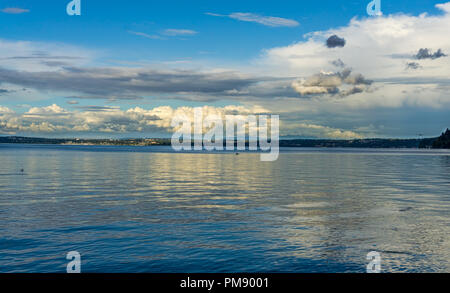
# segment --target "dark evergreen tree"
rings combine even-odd
[[[433,148],[450,149],[450,130],[448,129],[447,128],[446,132],[442,133],[442,135],[437,139],[433,142]]]

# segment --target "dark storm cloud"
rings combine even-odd
[[[433,59],[431,60],[437,59],[442,57],[446,57],[447,55],[443,53],[441,49],[437,49],[439,50],[433,53],[432,52],[430,49],[425,48],[421,48],[415,56],[414,56],[415,58],[420,60],[425,59]]]
[[[76,106],[73,108],[84,110],[82,111],[93,112],[103,112],[119,110],[121,108],[119,107],[101,106]]]
[[[17,56],[2,58],[0,59],[7,60],[75,60],[84,59],[80,57],[68,56],[59,56],[41,55],[35,55],[31,56]]]
[[[77,98],[130,99],[137,99],[144,95],[159,94],[189,95],[196,96],[207,95],[211,97],[226,96],[231,91],[239,91],[264,79],[245,76],[232,72],[210,73],[202,73],[185,70],[167,70],[129,69],[64,67],[61,71],[33,72],[17,71],[0,67],[0,83],[8,83],[41,90],[47,90],[71,92],[78,93]]]
[[[406,64],[406,69],[411,69],[415,70],[420,68],[421,67],[419,63],[415,62],[409,62],[407,63]]]
[[[125,95],[127,96],[121,95],[116,95],[112,94],[108,96],[102,95],[85,95],[69,96],[64,98],[69,99],[73,100],[71,101],[73,102],[77,100],[99,100],[97,99],[104,100],[116,101],[121,100],[142,100],[143,98],[142,96],[132,95]]]
[[[345,63],[340,59],[338,59],[331,62],[331,64],[335,66],[340,68],[344,68],[345,67]]]
[[[352,75],[349,74],[352,72],[349,69],[345,69],[349,71],[350,71],[348,74],[350,75],[342,81],[347,84],[354,85],[370,85],[374,82],[371,80],[366,79],[363,75],[359,73]]]
[[[334,95],[347,96],[363,92],[369,90],[369,87],[374,81],[366,79],[363,75],[358,73],[352,75],[352,69],[346,68],[340,72],[332,73],[325,73],[321,72],[310,77],[305,80],[300,80],[293,82],[292,86],[296,92],[302,96],[317,95],[322,95],[327,94]]]
[[[346,40],[343,38],[338,37],[337,35],[333,35],[328,38],[326,42],[326,46],[329,48],[344,47],[346,44]]]
[[[291,85],[294,79],[295,78],[276,78],[274,79],[256,83],[249,86],[238,91],[236,90],[226,91],[225,93],[226,97],[233,98],[233,97],[249,99],[255,98],[257,99],[261,98],[265,99],[288,98],[298,98],[298,94],[293,90]]]
[[[19,60],[39,62],[41,64],[51,67],[55,67],[72,66],[73,61],[79,61],[85,58],[75,56],[51,55],[45,52],[34,52],[33,54],[25,56],[16,56],[0,58],[0,60]]]
[[[359,86],[354,86],[349,89],[343,90],[340,91],[339,95],[343,97],[344,97],[359,93],[363,93],[366,89],[365,87]]]

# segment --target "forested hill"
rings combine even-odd
[[[364,139],[348,140],[314,139],[281,139],[279,143],[281,147],[321,147],[332,148],[334,147],[347,148],[417,148],[421,146],[424,148],[431,148],[433,142],[436,138],[426,139],[421,140],[417,139]],[[42,138],[20,137],[0,137],[0,143],[7,143],[12,144],[16,143],[21,144],[45,144],[80,145],[127,145],[132,146],[161,145],[170,145],[170,139],[85,139],[60,139]]]
[[[442,133],[442,135],[433,142],[433,148],[439,148],[450,149],[450,130],[448,129],[447,128],[446,132]]]
[[[450,130],[447,129],[440,137],[420,139],[366,139],[344,140],[318,139],[281,139],[279,143],[280,147],[301,147],[350,148],[437,148],[445,148],[450,149]],[[122,139],[63,139],[43,138],[21,137],[4,137],[0,136],[0,143],[19,144],[48,144],[71,145],[116,145],[139,146],[164,145],[171,145],[171,140],[166,138],[156,139],[158,138]]]

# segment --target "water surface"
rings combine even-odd
[[[368,251],[381,252],[383,272],[450,272],[450,151],[402,150],[315,149],[283,149],[277,162],[260,162],[260,154],[244,153],[238,156],[227,153],[174,153],[168,147],[41,146],[37,145],[0,145],[0,272],[66,272],[66,253],[75,250],[82,255],[82,272],[365,272]]]

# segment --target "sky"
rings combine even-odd
[[[415,138],[419,136],[438,136],[450,123],[450,1],[381,0],[381,15],[369,16],[366,9],[370,1],[281,1],[145,1],[131,0],[125,1],[81,0],[81,15],[68,16],[66,9],[69,0],[23,1],[2,0],[0,4],[0,135],[20,135],[46,137],[166,137],[172,134],[171,119],[177,114],[192,114],[194,107],[203,107],[204,114],[274,114],[280,116],[280,135],[293,137],[344,139],[381,137]]]

